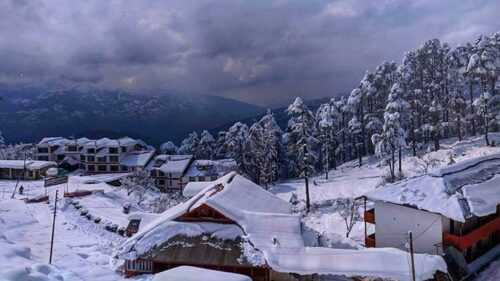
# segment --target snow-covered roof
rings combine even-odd
[[[212,270],[189,266],[181,266],[168,270],[167,270],[157,274],[153,277],[153,281],[197,281],[201,280],[208,281],[251,281],[251,279],[247,276],[239,274]]]
[[[238,167],[237,162],[233,159],[206,160],[199,159],[194,161],[186,172],[186,176],[194,177],[201,176],[215,176],[219,177],[224,175],[232,171],[236,171]]]
[[[0,168],[22,169],[24,169],[24,165],[26,165],[26,169],[31,170],[36,170],[41,169],[46,167],[57,166],[57,163],[49,161],[42,161],[26,160],[26,162],[23,160],[0,160]]]
[[[191,182],[188,182],[182,191],[183,196],[188,198],[192,197],[197,194],[202,190],[206,188],[209,185],[213,184],[213,181],[195,181]]]
[[[186,170],[192,161],[193,155],[167,155],[163,154],[155,157],[155,159],[148,165],[148,169],[156,169],[161,171],[165,173],[169,173],[178,175],[182,175]]]
[[[118,139],[102,138],[94,140],[90,140],[90,141],[84,144],[89,147],[95,147],[99,148],[104,147],[113,147],[128,146],[132,145],[139,144],[146,146],[144,142],[141,140],[135,139],[128,137],[123,137]]]
[[[394,184],[390,184],[365,194],[368,199],[412,206],[421,209],[440,214],[451,219],[462,222],[473,216],[483,217],[496,212],[496,208],[500,203],[500,153],[479,157],[451,165],[437,170],[425,175],[412,178]]]
[[[78,145],[83,145],[93,140],[84,137],[82,138],[74,139],[70,139],[62,137],[45,137],[37,144],[40,145],[64,145],[68,144],[75,143]]]
[[[151,159],[153,156],[155,152],[153,151],[140,151],[136,152],[133,152],[129,153],[121,158],[120,163],[121,165],[129,167],[145,167]]]
[[[322,274],[356,276],[378,276],[405,281],[412,280],[407,262],[408,253],[400,250],[383,248],[356,250],[337,249],[317,247],[305,247],[301,231],[301,221],[299,216],[292,214],[288,203],[276,197],[259,186],[234,172],[233,172],[209,184],[201,191],[189,200],[162,213],[159,218],[147,225],[138,233],[118,247],[117,257],[124,259],[135,259],[167,241],[175,235],[196,236],[209,232],[218,237],[234,237],[238,232],[227,228],[225,224],[178,222],[174,219],[202,205],[206,205],[216,210],[237,223],[253,247],[253,251],[244,251],[247,260],[256,266],[266,264],[277,272],[304,274]],[[437,270],[446,272],[446,264],[440,256],[417,254],[415,260],[418,281],[430,279]]]
[[[137,234],[126,242],[120,247],[119,254],[124,255],[132,251],[139,256],[145,253],[156,245],[163,243],[167,239],[164,227],[180,216],[204,204],[214,208],[239,225],[258,249],[273,247],[273,238],[279,239],[281,247],[300,247],[304,245],[301,234],[300,217],[291,214],[290,205],[244,177],[233,172],[215,181],[189,200],[164,212],[159,219],[148,225]]]

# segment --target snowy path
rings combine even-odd
[[[110,264],[110,259],[114,246],[124,239],[116,234],[105,231],[102,226],[95,224],[80,216],[78,212],[70,205],[65,206],[64,199],[59,198],[55,230],[55,239],[53,255],[53,264],[64,270],[72,272],[82,280],[105,281],[125,280],[120,274],[114,271]],[[0,207],[4,204],[6,210],[1,210],[7,214],[0,213],[0,220],[7,225],[1,234],[16,245],[31,248],[31,259],[36,262],[43,263],[48,263],[49,258],[54,196],[55,189],[59,189],[59,194],[62,195],[63,190],[62,186],[49,189],[50,203],[27,204],[17,199],[10,199],[10,193],[13,187],[12,182],[2,182],[1,187],[7,189],[8,199],[0,199]],[[33,185],[26,184],[26,190],[31,196],[41,193],[40,182],[33,182]],[[16,198],[20,198],[25,196],[16,195]],[[144,275],[141,280],[149,278]]]

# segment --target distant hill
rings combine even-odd
[[[83,91],[79,90],[49,91],[37,89],[16,89],[14,90],[0,90],[0,129],[9,143],[20,142],[38,142],[42,137],[49,136],[84,136],[92,138],[107,136],[111,137],[126,136],[140,138],[153,145],[158,145],[165,141],[170,140],[178,143],[192,130],[213,129],[235,121],[262,114],[265,110],[257,106],[230,99],[214,96],[174,95],[170,94],[146,95],[138,95],[120,91],[107,91],[97,90]]]

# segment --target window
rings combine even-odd
[[[104,165],[99,165],[98,167],[98,171],[103,172],[107,171],[106,166]]]
[[[101,163],[105,163],[106,161],[106,157],[104,156],[100,157],[97,157],[97,162]]]
[[[118,154],[118,148],[114,147],[110,147],[109,149],[109,153],[112,154]]]
[[[43,161],[48,161],[48,159],[49,161],[48,156],[38,156],[38,158],[37,156],[38,160]]]
[[[87,165],[87,170],[90,171],[95,171],[95,166],[93,165]]]
[[[159,180],[158,181],[158,185],[163,186],[165,185],[165,180],[161,179]]]
[[[119,170],[119,166],[113,165],[111,166],[110,167],[110,171],[113,172],[118,172]]]
[[[163,177],[165,176],[165,173],[164,172],[159,170],[158,172],[158,176]]]
[[[95,162],[95,157],[93,156],[87,156],[87,161],[90,162]]]
[[[87,151],[88,154],[95,154],[96,150],[95,152],[95,148],[88,148]]]
[[[67,151],[69,151],[73,152],[77,151],[77,146],[75,145],[70,145],[67,147]]]
[[[48,153],[48,148],[46,147],[38,147],[38,153]]]
[[[121,152],[123,153],[127,152],[127,147],[123,146],[121,148]]]
[[[128,167],[123,165],[121,167],[122,172],[123,171],[128,171]]]
[[[217,176],[212,176],[210,177],[212,181],[217,180]]]
[[[65,155],[57,155],[57,159],[58,161],[62,161],[65,157]]]
[[[112,162],[119,162],[119,157],[117,156],[109,156],[109,161]]]
[[[80,161],[85,161],[86,160],[84,155],[80,155]]]
[[[192,181],[196,181],[196,177],[189,177],[189,181],[192,182]]]

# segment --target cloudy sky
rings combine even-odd
[[[167,92],[185,94],[207,94],[224,96],[262,105],[287,103],[294,95],[309,98],[323,97],[348,92],[357,84],[366,70],[371,69],[384,60],[400,61],[404,52],[418,46],[425,40],[437,37],[453,45],[472,40],[479,34],[500,31],[500,0],[287,0],[185,0],[143,1],[94,0],[78,1],[56,0],[0,0],[0,85],[32,84],[59,87],[86,85],[105,88],[119,88],[141,93]]]

